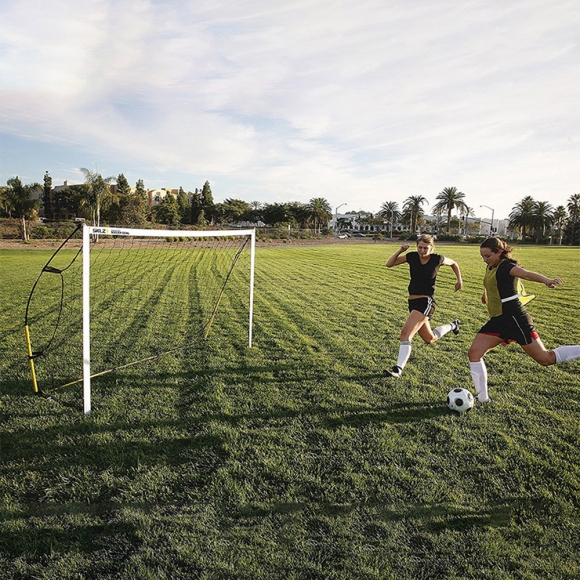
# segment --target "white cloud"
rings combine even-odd
[[[376,210],[385,199],[401,201],[410,195],[423,194],[432,202],[442,187],[454,185],[476,200],[485,195],[505,214],[525,194],[562,202],[579,188],[577,95],[579,91],[577,30],[580,18],[575,2],[566,0],[469,1],[417,2],[374,0],[274,0],[161,2],[137,0],[89,0],[79,5],[71,0],[42,3],[31,0],[6,0],[0,8],[0,132],[4,141],[14,136],[69,149],[70,164],[83,154],[118,160],[110,173],[147,171],[146,179],[191,178],[190,188],[208,179],[224,185],[223,198],[244,190],[265,201],[324,196],[335,205],[353,197],[352,203]],[[43,174],[45,165],[25,168],[27,172]]]

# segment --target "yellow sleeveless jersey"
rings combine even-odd
[[[487,299],[486,304],[490,317],[500,316],[503,312],[503,304],[512,300],[518,300],[523,306],[536,297],[526,293],[522,281],[516,277],[512,277],[507,273],[513,281],[507,290],[505,279],[506,274],[501,273],[504,278],[502,285],[502,291],[503,297],[501,296],[497,277],[498,270],[508,260],[502,260],[495,269],[486,269],[484,280],[484,284]]]

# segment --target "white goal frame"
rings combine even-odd
[[[90,330],[91,326],[90,319],[90,266],[91,236],[97,236],[101,235],[155,238],[168,238],[175,237],[184,238],[225,237],[239,237],[250,236],[251,241],[250,250],[249,313],[248,346],[252,348],[253,318],[254,276],[255,262],[255,242],[256,238],[255,229],[233,230],[196,231],[188,230],[158,230],[136,229],[117,227],[99,227],[83,225],[83,244],[82,249],[83,263],[82,268],[83,276],[82,283],[83,297],[82,301],[83,363],[83,386],[84,414],[91,414],[91,365]]]

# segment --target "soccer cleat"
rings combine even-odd
[[[476,395],[474,398],[474,401],[478,403],[482,403],[484,404],[491,403],[492,399],[488,397],[488,398],[484,400],[480,400],[479,398],[480,397]]]
[[[461,320],[457,319],[453,321],[454,326],[453,330],[452,330],[455,335],[457,335],[459,334],[460,324]]]
[[[382,374],[386,377],[390,377],[399,378],[402,376],[402,370],[399,366],[395,365],[390,369],[385,369]]]

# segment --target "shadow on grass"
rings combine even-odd
[[[77,439],[85,435],[106,432],[165,427],[185,427],[190,436],[179,443],[174,440],[165,448],[156,450],[153,445],[133,445],[130,441],[119,445],[125,449],[134,448],[129,456],[160,458],[179,447],[196,446],[195,434],[200,425],[216,421],[234,425],[249,421],[277,421],[302,417],[316,417],[327,428],[338,428],[345,425],[362,426],[371,423],[407,423],[432,419],[448,414],[447,406],[424,403],[400,402],[369,409],[369,405],[343,404],[330,397],[325,401],[323,392],[316,394],[319,400],[313,405],[309,394],[305,392],[303,400],[289,402],[288,406],[279,405],[253,412],[239,413],[215,412],[196,415],[195,409],[199,407],[199,394],[214,387],[202,379],[219,375],[232,377],[232,385],[245,376],[250,383],[295,383],[300,390],[300,383],[307,380],[316,381],[319,376],[328,374],[322,368],[306,368],[300,363],[281,363],[216,369],[207,368],[185,371],[157,373],[152,376],[124,376],[122,388],[117,386],[115,377],[94,382],[94,392],[110,393],[122,389],[139,393],[144,390],[167,389],[181,389],[177,409],[187,409],[187,414],[176,419],[142,420],[137,418],[98,424],[90,420],[83,421],[76,413],[82,413],[82,397],[78,385],[73,389],[58,391],[45,403],[52,406],[51,413],[62,414],[57,425],[44,428],[17,430],[2,435],[3,454],[7,460],[19,458],[23,452],[35,455],[59,454],[65,451],[61,446],[54,446],[53,440],[59,437]],[[43,399],[32,392],[32,383],[25,380],[0,381],[0,394],[22,399],[19,404],[23,417],[40,414],[34,408]],[[352,377],[340,376],[344,380],[356,379],[359,385],[364,380],[373,381],[381,377],[376,373]],[[91,444],[78,456],[81,463],[90,462],[91,450]]]
[[[114,516],[111,511],[107,514],[95,514],[95,506],[60,506],[54,513],[62,520],[72,513],[72,519],[92,519],[96,523],[81,525],[77,522],[71,522],[69,527],[60,526],[60,529],[47,522],[48,529],[42,526],[36,527],[40,518],[47,515],[47,510],[38,506],[39,511],[34,510],[26,516],[22,514],[10,517],[1,514],[3,521],[34,518],[35,523],[17,531],[4,530],[0,537],[0,552],[10,558],[29,558],[32,554],[35,561],[41,556],[52,556],[56,553],[77,552],[89,554],[100,552],[105,553],[116,565],[138,551],[141,543],[136,527],[132,524],[121,522],[109,523]]]
[[[462,507],[449,504],[403,504],[399,506],[387,506],[378,502],[351,503],[347,504],[301,503],[283,502],[257,506],[248,505],[242,506],[230,514],[234,519],[257,518],[301,512],[307,512],[311,518],[314,515],[333,517],[347,517],[356,512],[367,512],[375,519],[388,523],[414,521],[422,527],[434,532],[449,530],[462,530],[481,527],[507,527],[515,515],[513,506],[523,504],[534,506],[533,500],[525,498],[514,498],[513,502],[509,501],[494,505],[487,504],[486,508],[467,506]]]
[[[307,369],[301,363],[274,363],[215,370],[206,368],[174,373],[160,373],[151,377],[135,376],[125,377],[122,387],[118,387],[113,379],[94,389],[112,393],[120,388],[137,393],[174,388],[177,394],[177,417],[168,407],[166,416],[151,417],[150,400],[144,403],[145,417],[135,408],[126,413],[117,409],[106,423],[98,421],[98,407],[89,418],[83,418],[81,394],[72,392],[63,402],[78,405],[79,410],[66,408],[57,402],[42,402],[31,393],[31,387],[23,382],[14,383],[8,393],[22,400],[13,402],[19,410],[10,430],[0,432],[3,463],[0,473],[16,477],[15,471],[22,460],[34,463],[37,471],[47,476],[49,481],[59,482],[59,471],[70,471],[72,464],[78,470],[102,465],[127,471],[142,466],[193,464],[200,485],[229,460],[227,435],[216,433],[214,426],[208,431],[208,424],[248,427],[248,423],[284,429],[286,424],[305,418],[314,419],[313,428],[339,429],[344,426],[361,427],[371,424],[399,424],[429,421],[449,413],[445,406],[422,403],[400,402],[372,407],[365,401],[360,404],[337,401],[326,385],[314,398],[306,391],[300,396],[301,384],[308,379],[318,388],[317,376],[325,371],[321,368]],[[282,398],[270,406],[244,412],[227,412],[215,401],[200,407],[200,393],[213,390],[213,385],[198,377],[213,377],[217,373],[232,377],[232,385],[239,381],[239,375],[264,384],[264,375],[269,375],[271,382],[284,383],[284,379],[271,375],[288,373],[288,381],[295,383],[299,398],[291,400]],[[41,498],[51,490],[33,489],[30,498]],[[167,435],[148,438],[149,433],[159,433],[165,430]],[[29,417],[42,418],[31,427],[28,421]],[[373,380],[377,376],[369,372],[366,378]],[[302,372],[315,378],[297,377]],[[21,396],[25,386],[29,394]],[[53,407],[39,409],[40,404]],[[99,499],[106,500],[108,491]],[[0,386],[6,394],[4,381]],[[323,389],[329,390],[327,399]]]
[[[6,529],[0,538],[0,551],[10,558],[18,558],[33,553],[37,556],[74,551],[88,554],[103,551],[117,563],[141,549],[142,543],[138,531],[133,523],[122,521],[124,517],[117,504],[99,503],[89,505],[71,502],[66,504],[27,504],[26,509],[8,513],[0,511],[2,521],[23,521],[33,518],[36,524],[12,531]],[[415,504],[385,505],[378,501],[337,504],[313,502],[277,502],[255,505],[234,505],[230,503],[214,505],[221,514],[222,525],[229,526],[243,520],[245,529],[275,517],[281,517],[302,514],[309,520],[334,519],[348,519],[357,513],[370,522],[389,524],[396,523],[412,525],[413,529],[439,533],[447,531],[463,532],[476,529],[503,528],[510,526],[516,514],[511,504],[536,508],[534,500],[527,498],[509,498],[501,504],[487,504],[486,508],[448,504]],[[162,512],[168,517],[162,503],[138,503],[124,503],[121,509],[142,513],[154,518]],[[192,504],[185,508],[178,508],[181,516],[194,517],[197,509],[206,509],[201,505]],[[56,519],[61,523],[58,529],[49,524]],[[168,514],[177,508],[172,504],[167,504]],[[43,520],[50,529],[50,533],[40,524]],[[79,524],[79,520],[92,523]]]
[[[223,438],[218,435],[198,432],[197,427],[189,428],[190,436],[166,438],[155,438],[151,441],[143,440],[145,432],[166,428],[172,430],[185,428],[183,420],[152,421],[137,422],[118,422],[106,425],[97,425],[83,422],[66,425],[61,424],[43,429],[19,429],[0,435],[3,460],[0,473],[6,475],[13,471],[18,475],[20,462],[24,459],[35,464],[36,470],[57,475],[60,469],[70,469],[73,465],[75,470],[103,465],[112,468],[126,470],[137,469],[142,466],[167,465],[175,466],[195,461],[197,474],[201,477],[208,476],[221,466],[228,456]],[[43,494],[43,490],[31,490],[32,495]],[[104,434],[102,443],[100,434]]]

